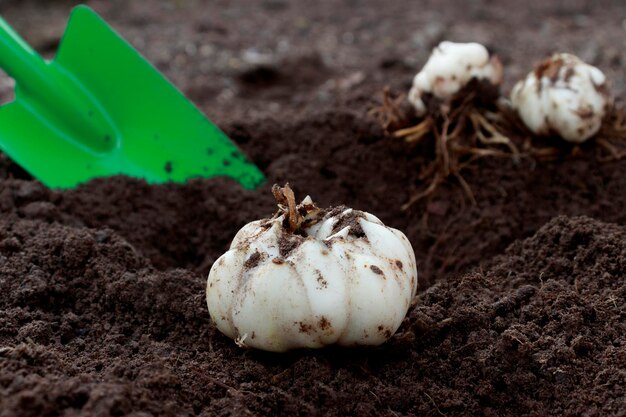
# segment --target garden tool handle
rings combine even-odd
[[[58,125],[63,127],[88,147],[97,152],[109,150],[116,145],[112,139],[116,136],[112,127],[97,105],[74,78],[69,77],[56,67],[47,62],[11,28],[4,19],[0,16],[0,67],[15,80],[18,93],[23,93],[36,100],[39,107],[38,111],[45,111],[51,117],[56,117]]]
[[[12,77],[20,88],[34,92],[38,91],[38,87],[47,84],[46,80],[47,64],[37,52],[20,37],[7,23],[1,16],[0,19],[0,66],[8,75]]]

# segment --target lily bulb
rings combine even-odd
[[[410,306],[417,290],[417,273],[415,256],[409,241],[402,232],[386,226],[372,214],[344,207],[321,210],[307,197],[298,206],[288,185],[283,188],[274,185],[273,192],[279,203],[279,212],[272,218],[253,221],[242,228],[235,236],[229,250],[215,262],[208,277],[206,294],[209,311],[218,329],[241,346],[277,352],[300,348],[318,348],[333,344],[345,346],[378,345],[389,339],[398,329]]]
[[[511,104],[527,127],[535,134],[544,135],[556,134],[567,141],[575,143],[582,143],[598,132],[604,118],[611,106],[612,100],[605,75],[597,68],[587,64],[574,55],[559,53],[545,60],[523,79],[514,86],[511,95]]]
[[[456,43],[444,41],[434,48],[427,62],[420,72],[414,78],[412,87],[409,92],[408,99],[415,109],[418,116],[426,115],[427,109],[424,99],[427,95],[431,95],[445,102],[449,100],[473,79],[483,80],[499,87],[502,81],[502,66],[497,56],[491,56],[486,48],[478,43]]]

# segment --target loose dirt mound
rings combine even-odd
[[[514,244],[485,271],[475,271],[427,290],[393,341],[375,350],[299,352],[283,355],[244,352],[214,330],[204,306],[202,277],[184,270],[157,272],[131,245],[108,229],[97,230],[45,224],[38,220],[12,219],[1,221],[0,318],[1,322],[0,380],[1,416],[90,415],[209,415],[390,415],[404,414],[487,415],[619,415],[623,410],[626,350],[626,281],[626,228],[584,218],[559,217],[547,224],[534,237]]]
[[[606,224],[584,217],[558,217],[539,230],[534,237],[514,244],[486,270],[473,272],[451,282],[433,287],[422,296],[421,304],[408,319],[415,330],[416,341],[414,347],[419,354],[418,364],[413,366],[419,376],[410,377],[421,382],[422,392],[428,392],[446,415],[489,415],[622,415],[626,381],[625,297],[626,293],[626,227]]]

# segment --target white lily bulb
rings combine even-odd
[[[587,64],[574,55],[559,53],[545,60],[523,79],[514,86],[511,95],[512,106],[525,124],[532,132],[542,135],[556,134],[566,140],[575,143],[582,143],[599,131],[604,117],[610,108],[612,101],[605,75],[597,68]]]
[[[398,230],[387,227],[377,218],[371,214],[343,207],[328,211],[318,210],[308,196],[297,208],[297,212],[304,215],[303,227],[295,233],[288,229],[289,214],[283,206],[283,213],[272,219],[257,220],[246,225],[236,235],[229,250],[215,262],[208,277],[206,296],[210,314],[220,331],[242,346],[278,352],[299,348],[317,348],[332,344],[345,346],[378,345],[386,341],[396,332],[408,310],[417,288],[417,272],[414,252],[406,236]]]
[[[428,112],[423,99],[426,94],[431,94],[435,97],[445,101],[451,98],[474,78],[487,81],[494,85],[499,85],[502,81],[502,66],[498,58],[490,55],[486,48],[478,43],[456,43],[444,41],[434,48],[427,62],[420,72],[414,77],[413,84],[408,96],[408,100],[415,108],[419,117]]]

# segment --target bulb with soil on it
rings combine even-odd
[[[574,144],[573,153],[579,150],[578,146],[596,137],[596,143],[608,151],[614,160],[626,157],[626,150],[620,150],[606,138],[613,137],[624,140],[626,136],[623,113],[613,107],[613,98],[607,78],[601,70],[584,62],[574,54],[558,53],[542,61],[523,79],[516,83],[511,93],[511,105],[527,128],[534,134],[539,136],[560,138],[564,141]],[[560,155],[561,150],[558,143],[554,147],[544,148],[536,148],[528,143],[527,148],[536,156],[547,158]],[[611,124],[608,119],[613,119]]]
[[[293,192],[288,185],[282,188],[275,185],[272,190],[280,208],[272,218],[259,220],[247,224],[236,234],[229,250],[213,264],[207,282],[206,296],[210,314],[218,329],[243,347],[279,352],[301,348],[318,348],[333,344],[344,346],[375,346],[385,342],[395,333],[407,313],[417,289],[417,273],[415,255],[407,238],[402,232],[386,226],[376,217],[368,213],[341,206],[329,209],[319,209],[308,196],[297,206]]]
[[[371,114],[377,116],[387,131],[391,130],[392,135],[409,143],[419,143],[427,137],[435,137],[435,159],[421,173],[420,178],[427,184],[424,189],[412,195],[403,207],[404,211],[418,201],[432,194],[442,182],[451,177],[456,179],[471,202],[476,203],[470,187],[461,175],[461,171],[480,158],[490,156],[518,159],[519,153],[517,148],[503,132],[507,122],[504,107],[498,102],[502,75],[502,66],[497,56],[490,54],[484,46],[477,43],[462,43],[442,42],[433,51],[424,67],[415,77],[407,97],[392,98],[386,89],[382,106],[372,110]],[[400,106],[401,101],[409,101],[413,110],[408,115]]]

